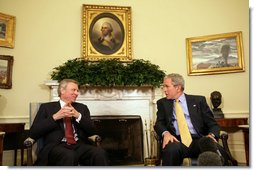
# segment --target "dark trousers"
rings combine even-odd
[[[190,158],[198,158],[199,154],[201,153],[198,140],[200,139],[193,139],[193,140],[190,146],[188,147],[187,147],[181,143],[177,142],[170,143],[166,145],[164,149],[162,149],[162,165],[165,166],[178,166],[182,165],[183,159],[187,157]],[[224,148],[217,143],[217,146],[222,155],[224,159],[224,161],[223,165],[229,165],[228,160],[229,158]]]
[[[62,143],[54,147],[49,153],[48,159],[50,165],[59,166],[74,166],[78,165],[99,166],[104,166],[108,165],[108,161],[106,153],[102,148],[98,147],[78,141],[77,144],[73,145],[67,145],[66,143]]]

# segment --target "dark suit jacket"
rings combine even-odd
[[[51,102],[42,104],[41,105],[30,129],[30,137],[36,140],[41,139],[43,139],[43,147],[40,151],[38,155],[38,165],[47,165],[48,161],[48,154],[49,152],[52,148],[60,143],[65,135],[64,125],[63,123],[63,119],[58,120],[54,122],[52,115],[59,111],[61,109],[60,102]],[[82,116],[80,122],[76,122],[75,118],[72,118],[72,122],[74,125],[74,127],[80,141],[84,141],[86,144],[88,141],[88,136],[94,135],[95,134],[95,130],[94,125],[91,119],[90,118],[90,114],[89,110],[86,105],[79,103],[74,102],[72,105],[77,111],[81,113]]]
[[[213,133],[218,139],[219,135],[220,128],[218,125],[213,116],[213,114],[208,105],[204,96],[199,96],[189,95],[185,94],[187,104],[191,120],[194,127],[200,137],[203,136],[207,135],[209,133]],[[176,136],[175,127],[174,129],[173,123],[173,121],[174,100],[169,100],[165,98],[163,98],[157,101],[157,119],[154,128],[157,134],[162,138],[162,133],[165,131],[169,131],[172,135]]]

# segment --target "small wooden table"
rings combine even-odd
[[[15,154],[14,155],[14,166],[18,165],[17,164],[17,151],[20,147],[21,151],[21,165],[23,165],[24,148],[23,145],[22,133],[24,132],[25,123],[0,123],[0,132],[5,132],[5,134],[3,142],[3,150],[14,150]]]
[[[249,124],[248,123],[248,118],[216,118],[216,120],[218,124],[221,128],[223,130],[230,131],[228,130],[232,131],[232,130],[236,131],[241,129],[243,129],[238,126],[243,125]],[[246,157],[247,161],[246,165],[248,165],[248,160],[247,158],[248,154],[246,154]],[[247,151],[249,150],[244,150]]]
[[[248,120],[248,118],[217,118],[216,120],[220,127],[225,128],[238,128],[239,130],[238,125],[243,125],[247,124]]]
[[[242,130],[244,134],[245,151],[246,159],[246,165],[249,166],[249,125],[241,125],[237,126],[241,129],[242,129]]]

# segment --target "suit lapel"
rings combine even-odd
[[[166,127],[173,131],[175,134],[175,129],[172,123],[173,117],[173,110],[174,106],[172,105],[174,105],[173,100],[170,100],[165,98],[164,102],[163,100],[164,105],[163,105],[165,108],[166,115],[165,117],[167,120],[166,125],[167,123]]]
[[[198,106],[198,105],[196,101],[194,97],[193,99],[192,96],[190,96],[186,94],[185,94],[187,106],[189,111],[190,118],[195,129],[198,130],[196,127],[196,125],[200,124],[196,122],[198,120],[195,118],[201,117],[198,114],[197,110]]]
[[[195,99],[191,98],[189,95],[185,94],[186,100],[187,105],[190,116],[191,118],[191,116],[195,116],[197,104],[196,105]]]
[[[78,125],[75,118],[73,116],[72,118],[72,123],[74,127],[76,133],[78,133],[78,130],[77,125]],[[73,101],[72,105],[75,109],[76,110],[78,111],[78,103],[74,102]]]
[[[60,101],[59,101],[55,103],[54,108],[55,113],[59,111],[61,108]],[[64,130],[64,126],[63,119],[59,119],[61,120],[58,120],[58,122],[63,130]]]
[[[165,98],[164,102],[163,100],[164,104],[166,113],[166,117],[169,118],[170,123],[171,122],[173,113],[173,101],[171,100],[169,100]]]

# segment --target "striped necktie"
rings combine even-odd
[[[71,119],[70,117],[66,117],[65,119],[64,117],[65,127],[65,135],[67,143],[68,144],[76,144],[76,142],[74,138],[73,128],[72,126]]]

